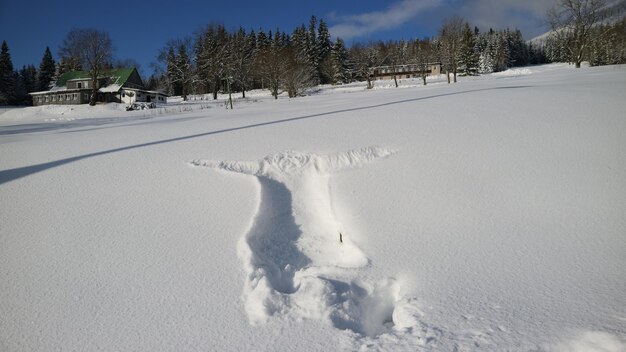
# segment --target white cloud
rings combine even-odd
[[[405,24],[410,21],[421,22],[431,29],[431,33],[415,33],[415,35],[435,35],[438,28],[434,27],[441,24],[445,18],[457,15],[463,18],[471,24],[485,30],[489,28],[499,29],[510,28],[519,28],[528,39],[547,30],[545,19],[546,11],[555,4],[557,0],[414,0],[402,0],[394,3],[384,10],[344,16],[335,13],[331,13],[331,22],[336,23],[329,28],[332,35],[347,40],[386,30],[390,30]]]
[[[441,5],[442,0],[403,0],[392,5],[383,11],[377,11],[355,15],[336,17],[337,23],[329,29],[333,36],[349,39],[362,36],[382,30],[395,28],[405,23],[410,20],[417,18],[420,14],[427,10],[435,8]]]
[[[547,30],[546,15],[547,10],[556,4],[556,0],[527,0],[523,1],[515,0],[467,0],[461,7],[457,9],[457,13],[472,25],[485,29],[492,28],[497,29],[512,28],[519,28],[528,39]]]

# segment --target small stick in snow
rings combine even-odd
[[[342,239],[342,235],[340,232],[339,235],[340,243],[343,243]]]

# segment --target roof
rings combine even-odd
[[[136,68],[119,68],[104,71],[99,77],[110,77],[112,80],[110,85],[101,88],[100,91],[107,92],[112,92],[117,91],[124,85],[131,75]],[[77,80],[90,79],[90,74],[86,71],[70,71],[72,72],[67,72],[62,75],[59,78],[56,83],[56,87],[61,87],[66,86],[68,81],[73,80]]]

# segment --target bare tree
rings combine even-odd
[[[303,94],[308,89],[318,84],[317,72],[306,62],[305,58],[301,57],[293,48],[283,48],[283,58],[286,62],[281,78],[281,86],[288,94],[289,98],[294,98]]]
[[[283,47],[277,40],[273,40],[270,44],[261,48],[255,59],[255,65],[257,74],[262,81],[269,89],[272,95],[276,100],[281,92],[281,87],[283,87],[283,76],[288,67],[287,63],[285,59],[288,48]]]
[[[371,42],[369,45],[355,45],[351,47],[349,53],[350,61],[354,63],[354,72],[356,76],[367,81],[367,88],[369,89],[373,88],[372,80],[373,74],[373,69],[378,63],[380,54]]]
[[[240,28],[238,32],[231,36],[231,48],[229,70],[232,77],[242,91],[242,97],[245,98],[246,90],[252,85],[254,68],[253,65],[256,53],[255,48],[256,39],[254,33],[246,34],[245,30]]]
[[[445,20],[440,31],[440,46],[442,62],[445,68],[448,81],[450,84],[450,72],[454,73],[453,74],[455,84],[457,79],[458,64],[460,57],[462,46],[463,31],[464,23],[463,19],[457,16]]]
[[[552,29],[552,35],[556,37],[557,41],[565,44],[567,50],[576,67],[580,68],[586,50],[593,42],[592,28],[600,22],[599,11],[606,6],[606,0],[559,0],[558,4],[547,12],[547,17]]]
[[[92,83],[92,92],[89,104],[93,106],[96,104],[98,88],[98,78],[107,67],[111,65],[113,50],[112,41],[107,33],[91,28],[85,29],[73,29],[68,33],[60,49],[61,58],[65,57],[69,59],[78,60],[82,65],[83,69],[88,70]]]
[[[413,43],[411,55],[412,56],[412,60],[417,66],[424,85],[427,85],[426,79],[428,75],[429,65],[434,59],[434,51],[435,51],[433,43],[427,38],[421,40],[417,40]]]

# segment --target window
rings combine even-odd
[[[77,88],[80,89],[82,89],[82,82],[78,82],[77,84]]]

